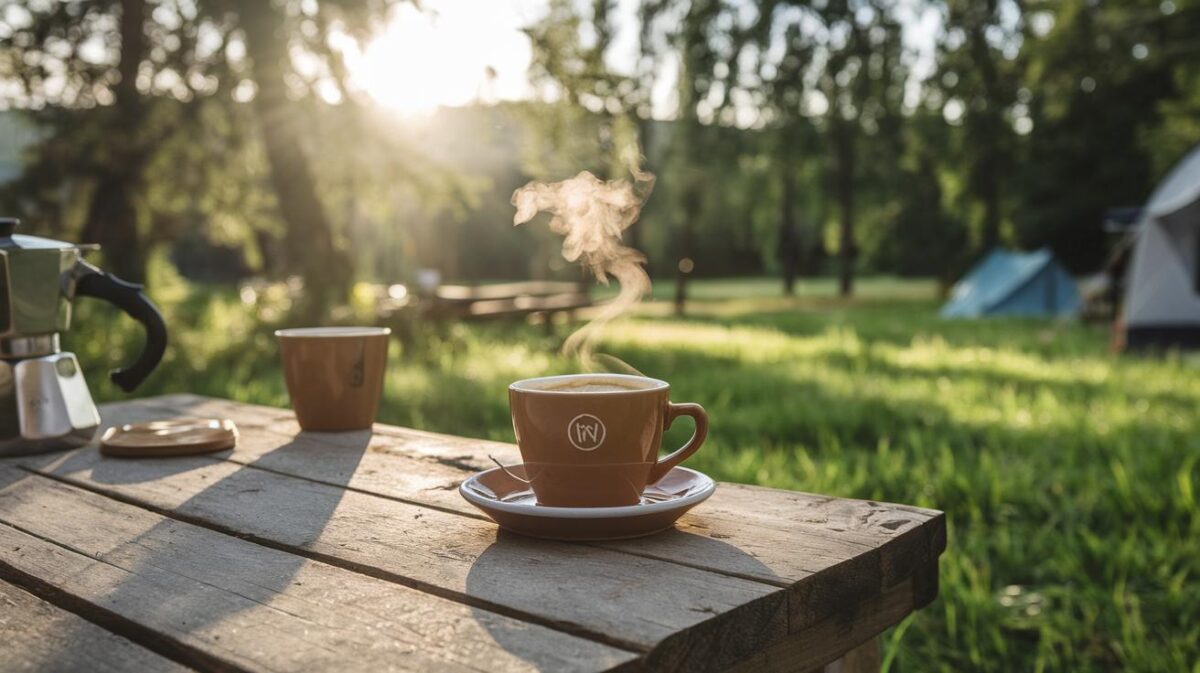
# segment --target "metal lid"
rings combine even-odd
[[[71,249],[83,247],[72,243],[45,238],[18,234],[14,233],[21,221],[17,218],[4,217],[0,219],[0,250],[33,249]]]

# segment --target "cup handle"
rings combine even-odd
[[[678,416],[689,416],[693,418],[695,423],[695,430],[692,436],[684,446],[657,462],[652,469],[648,481],[651,484],[658,482],[673,468],[694,454],[700,447],[705,440],[708,432],[708,416],[701,405],[693,403],[669,403],[663,429],[669,428]]]

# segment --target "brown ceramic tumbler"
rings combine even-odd
[[[375,420],[383,385],[390,329],[374,327],[315,327],[277,330],[275,334],[280,344],[285,380],[294,411],[301,429],[308,431],[344,431],[370,428]]]
[[[707,434],[708,418],[701,405],[669,402],[670,387],[666,382],[645,377],[611,374],[580,374],[517,381],[508,388],[513,422],[525,474],[541,506],[584,507],[633,505],[640,502],[646,486],[656,482],[699,449]],[[692,416],[696,431],[684,446],[660,460],[658,454],[663,433],[678,416]]]

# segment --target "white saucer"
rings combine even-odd
[[[658,482],[647,487],[640,504],[614,507],[550,507],[539,505],[529,486],[500,468],[494,468],[475,474],[460,484],[459,492],[467,500],[507,530],[534,537],[562,540],[583,541],[622,539],[644,536],[669,528],[687,511],[712,495],[717,485],[707,475],[688,468],[674,467]],[[514,465],[506,469],[519,477],[525,477],[523,465]]]

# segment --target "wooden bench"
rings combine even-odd
[[[548,281],[524,281],[519,282],[483,285],[440,285],[427,297],[415,297],[407,291],[402,299],[389,296],[384,288],[378,293],[377,308],[383,321],[394,318],[399,310],[416,309],[422,316],[437,319],[481,319],[535,316],[548,326],[552,325],[554,315],[561,313],[571,315],[576,311],[593,305],[588,286],[575,283]]]
[[[503,532],[457,495],[456,484],[495,457],[506,463],[520,460],[512,445],[379,425],[372,432],[300,433],[290,411],[189,395],[175,395],[102,406],[105,424],[198,415],[233,418],[241,430],[238,448],[216,455],[157,460],[104,458],[94,449],[0,461],[0,670],[440,671],[741,671],[878,670],[878,634],[937,596],[937,560],[946,542],[943,513],[926,509],[724,483],[672,530],[642,539],[583,544],[540,541]]]

